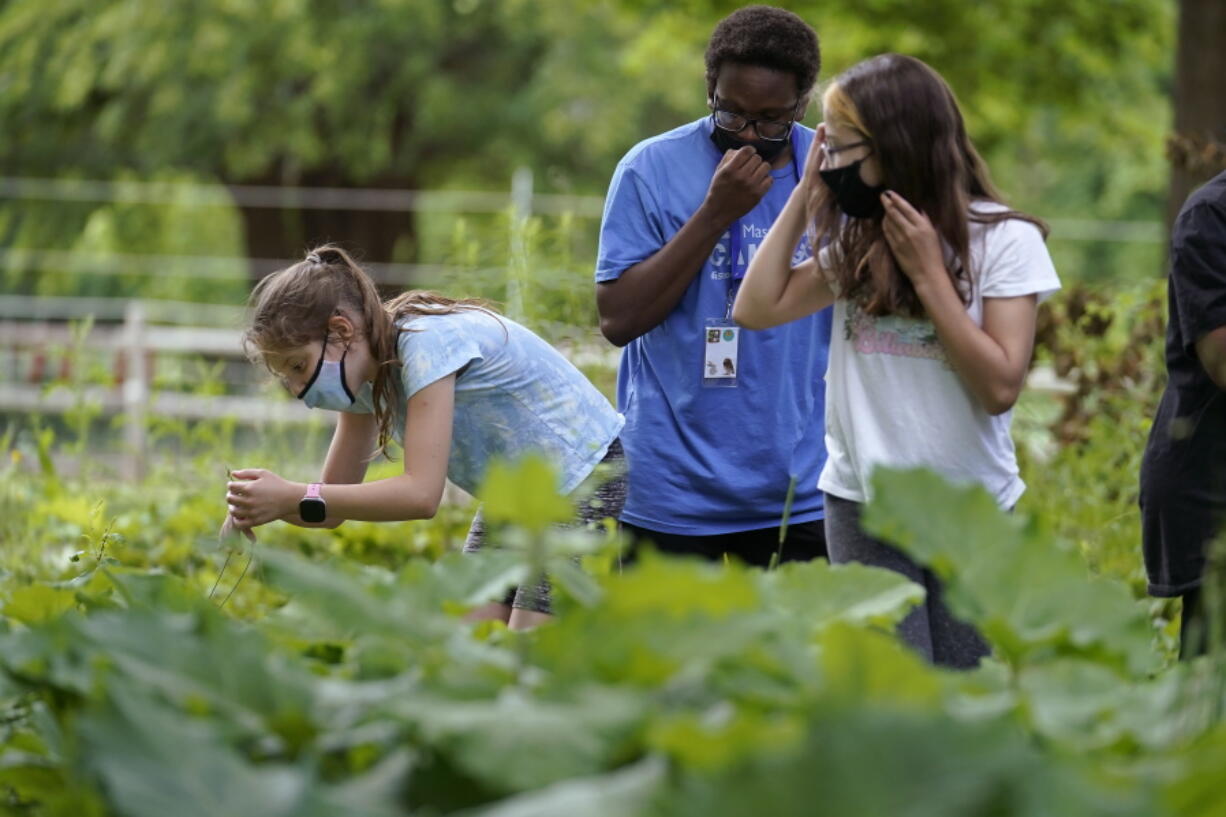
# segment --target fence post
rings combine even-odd
[[[507,271],[507,309],[511,317],[517,320],[525,319],[523,284],[528,271],[528,249],[526,232],[533,205],[533,173],[529,167],[519,167],[513,172],[512,181],[511,200],[512,204],[509,259]]]
[[[126,304],[124,318],[124,352],[126,359],[126,374],[122,387],[122,399],[125,418],[125,432],[126,454],[124,467],[126,479],[141,480],[145,471],[147,450],[146,423],[146,409],[150,391],[148,380],[149,376],[145,351],[145,307],[139,300],[131,300]]]

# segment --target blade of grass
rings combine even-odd
[[[777,551],[773,554],[767,569],[772,570],[776,568],[781,561],[790,515],[790,511],[794,497],[796,482],[796,476],[794,475],[790,478],[780,525]]]

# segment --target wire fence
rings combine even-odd
[[[569,214],[596,219],[602,214],[603,198],[594,196],[534,193],[530,184],[523,188],[523,180],[531,178],[531,171],[521,167],[513,173],[512,191],[411,190],[399,189],[237,185],[226,185],[178,182],[0,177],[0,198],[69,202],[116,203],[176,206],[268,208],[307,210],[342,210],[374,212],[427,212],[496,213],[515,207],[540,214]]]
[[[302,420],[308,415],[295,401],[269,399],[240,384],[228,394],[205,395],[155,389],[155,367],[177,354],[237,363],[242,354],[237,328],[242,321],[242,308],[234,305],[124,298],[25,295],[0,293],[0,412],[64,413],[83,400],[94,402],[104,413],[122,416],[131,474],[141,471],[145,460],[147,418],[150,414],[190,419],[241,417],[247,422]],[[603,197],[535,193],[531,171],[521,168],[514,172],[510,192],[234,185],[145,181],[0,177],[0,200],[163,206],[470,214],[509,213],[512,220],[510,252],[505,266],[473,267],[428,263],[373,262],[362,265],[378,283],[403,285],[422,280],[447,280],[460,274],[504,279],[510,314],[522,314],[523,285],[512,268],[526,256],[522,226],[531,215],[567,215],[595,222],[603,214]],[[92,279],[135,276],[212,281],[246,281],[252,271],[262,274],[288,265],[300,259],[100,252],[46,248],[0,247],[0,273],[14,270],[46,276],[80,276]],[[1165,241],[1165,227],[1159,222],[1052,218],[1052,241],[1158,244]],[[81,385],[74,391],[58,387],[73,378],[74,344],[110,360],[114,374],[109,383]],[[618,352],[597,337],[572,346],[565,351],[580,366],[614,366]],[[1031,386],[1056,393],[1067,388],[1048,371],[1035,370]],[[75,337],[71,322],[94,322],[87,338]],[[557,271],[533,269],[534,275],[558,275]]]
[[[0,177],[0,200],[48,202],[66,204],[92,203],[100,205],[129,204],[170,207],[276,208],[289,211],[320,210],[375,212],[478,214],[508,213],[517,227],[533,214],[561,214],[589,218],[600,216],[602,201],[594,197],[535,193],[531,170],[520,168],[513,173],[510,192],[239,185],[228,185],[182,182]],[[175,255],[71,250],[39,247],[0,247],[0,270],[54,276],[126,277],[135,276],[208,280],[242,280],[252,273],[261,276],[296,262],[298,258],[260,258],[230,255]],[[443,280],[461,273],[489,277],[503,272],[502,266],[473,269],[434,263],[363,262],[363,266],[379,284],[404,284],[424,279]]]
[[[19,269],[54,275],[75,275],[105,277],[138,276],[176,277],[209,280],[228,280],[247,279],[249,269],[270,272],[297,262],[300,258],[254,258],[233,256],[183,255],[108,253],[45,249],[0,248],[0,267]],[[498,273],[502,268],[489,267],[473,270],[445,264],[419,264],[363,261],[362,266],[378,283],[398,283],[461,273]]]
[[[602,216],[604,201],[602,196],[534,193],[531,170],[519,167],[512,176],[512,191],[410,190],[400,189],[235,185],[171,182],[0,177],[0,198],[66,202],[120,203],[174,206],[272,208],[294,210],[337,210],[394,212],[495,213],[513,210],[523,214],[566,214],[594,220]],[[1049,218],[1054,240],[1141,243],[1162,243],[1165,239],[1165,226],[1159,221],[1137,221]]]

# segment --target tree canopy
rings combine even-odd
[[[6,123],[0,167],[7,176],[153,177],[167,172],[230,184],[427,188],[454,186],[506,188],[513,166],[533,167],[543,190],[601,193],[619,156],[637,140],[705,113],[702,53],[714,24],[738,4],[705,0],[584,0],[560,5],[517,0],[378,0],[356,5],[328,0],[189,0],[155,8],[140,0],[8,0],[0,5],[0,119]],[[946,77],[960,98],[973,134],[1001,179],[1027,207],[1120,217],[1159,212],[1166,173],[1161,148],[1168,126],[1174,11],[1171,0],[995,0],[973,4],[944,0],[835,0],[788,4],[819,31],[823,52],[822,80],[874,53],[897,51],[924,58]],[[351,235],[370,246],[372,258],[390,257],[398,237],[413,230],[404,214],[285,213],[244,213],[248,249],[254,256],[299,249],[312,234]]]

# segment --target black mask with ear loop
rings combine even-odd
[[[297,398],[303,400],[309,408],[322,408],[335,411],[344,411],[356,403],[356,398],[348,386],[345,369],[345,361],[350,345],[347,341],[339,362],[325,360],[330,330],[325,326],[323,343],[318,364],[306,386],[298,393]]]
[[[840,209],[848,216],[854,218],[870,218],[878,216],[884,210],[879,198],[886,189],[885,185],[870,186],[864,182],[860,174],[860,167],[865,159],[860,159],[840,168],[822,169],[819,173],[823,181],[833,193]]]

